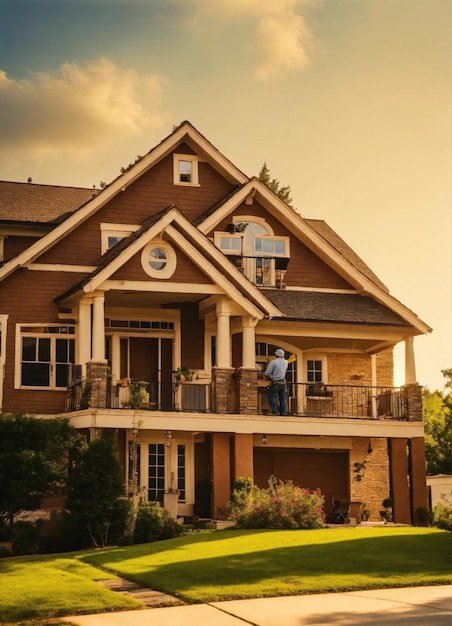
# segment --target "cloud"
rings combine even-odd
[[[29,80],[13,80],[0,70],[0,134],[2,138],[0,154],[14,158],[24,151],[31,157],[38,159],[65,155],[77,160],[84,160],[93,151],[107,151],[130,137],[155,130],[169,123],[163,104],[166,82],[164,78],[156,74],[140,75],[134,70],[120,68],[106,58],[100,58],[82,65],[74,63],[63,64],[56,73],[42,72],[33,74]]]
[[[211,11],[220,12],[232,19],[245,17],[254,21],[255,25],[255,43],[260,54],[260,60],[255,70],[255,77],[263,81],[269,80],[277,77],[289,70],[301,70],[309,64],[309,54],[314,42],[314,38],[305,18],[301,13],[303,9],[317,5],[317,0],[210,0],[208,5],[201,3],[201,12]]]

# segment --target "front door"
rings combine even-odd
[[[163,410],[170,410],[174,409],[173,368],[173,338],[126,337],[120,339],[120,377],[128,377],[134,382],[143,381],[148,383],[147,388],[150,395],[150,403]]]

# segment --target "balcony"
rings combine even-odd
[[[290,259],[286,257],[272,256],[261,256],[257,257],[253,256],[228,255],[229,260],[252,282],[258,286],[283,288],[288,265]]]
[[[173,374],[171,382],[150,383],[143,381],[133,382],[127,387],[90,383],[82,380],[67,388],[66,412],[80,411],[92,408],[101,409],[124,409],[146,411],[207,413],[219,413],[216,406],[216,384],[209,379],[180,383]],[[356,385],[318,385],[302,383],[288,383],[287,390],[288,416],[318,418],[377,419],[409,421],[410,409],[406,390],[402,388]],[[229,386],[226,396],[226,414],[237,414],[239,388]],[[258,415],[269,415],[266,387],[258,387],[256,382],[256,392],[258,396]]]

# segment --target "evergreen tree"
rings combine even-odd
[[[119,460],[115,437],[116,431],[109,430],[104,432],[101,438],[92,440],[85,449],[73,458],[69,475],[66,508],[72,527],[80,531],[80,544],[86,544],[88,536],[95,547],[104,547],[109,541],[118,539],[124,532],[128,514],[130,510],[130,504],[125,498],[125,492],[122,467]]]
[[[292,205],[291,190],[290,186],[280,186],[280,182],[275,178],[271,178],[270,171],[265,161],[259,173],[258,178],[272,191],[283,201],[291,207],[293,208]]]

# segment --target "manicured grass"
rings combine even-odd
[[[60,555],[15,558],[0,560],[0,623],[48,616],[116,610],[142,606],[135,601],[96,585],[94,581],[110,577],[107,571],[134,580],[152,588],[176,595],[188,602],[201,602],[229,599],[366,589],[384,587],[448,583],[452,581],[451,560],[452,534],[434,529],[403,527],[325,529],[308,531],[209,531],[156,543]]]

